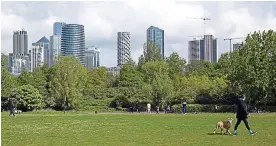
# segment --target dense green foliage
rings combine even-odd
[[[138,62],[130,61],[122,67],[118,76],[113,76],[103,67],[96,69],[86,70],[76,58],[68,56],[61,56],[57,64],[49,68],[45,66],[40,67],[33,72],[23,72],[19,77],[15,78],[4,68],[2,68],[2,77],[1,81],[2,85],[2,96],[6,97],[10,94],[12,89],[25,85],[31,85],[39,91],[39,94],[43,96],[43,104],[45,108],[66,109],[74,109],[78,110],[85,109],[101,109],[114,108],[119,109],[126,108],[133,105],[141,109],[149,102],[155,106],[163,108],[166,105],[178,105],[185,100],[190,104],[231,104],[230,96],[244,94],[248,103],[259,106],[276,105],[276,32],[270,31],[256,32],[248,35],[242,48],[231,53],[222,54],[217,63],[211,63],[207,61],[193,61],[188,63],[175,52],[165,59],[160,54],[160,49],[152,42],[147,42],[144,46],[144,50]]]
[[[17,108],[22,109],[28,109],[26,110],[36,109],[42,107],[43,102],[43,98],[41,94],[40,94],[38,90],[31,85],[27,84],[29,85],[24,85],[17,88],[15,88],[11,91],[10,96],[11,101],[13,101],[17,107]]]
[[[51,112],[47,111],[42,113],[36,112],[25,113],[14,118],[8,116],[8,112],[2,112],[1,139],[1,144],[5,146],[48,146],[52,145],[63,146],[86,146],[90,145],[101,146],[115,145],[122,146],[138,146],[142,145],[159,146],[231,146],[236,144],[242,146],[274,146],[276,142],[275,136],[276,134],[276,126],[271,125],[276,122],[275,113],[251,114],[249,121],[252,130],[257,131],[257,135],[251,136],[242,122],[238,129],[238,136],[220,135],[220,130],[218,130],[216,135],[212,135],[217,121],[227,119],[230,117],[234,118],[235,114],[188,114],[184,116],[179,114],[120,114],[116,113],[112,114],[93,114],[85,112],[81,113],[69,112],[65,115],[58,112]],[[233,133],[233,127],[229,130]],[[237,122],[235,118],[233,123]]]
[[[3,54],[1,54],[1,68],[5,68],[8,69],[8,56],[7,56]]]

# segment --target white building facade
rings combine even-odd
[[[30,59],[30,71],[32,71],[33,72],[35,68],[42,66],[44,63],[44,48],[43,44],[38,44],[40,45],[33,45],[31,49],[30,51],[29,49]]]
[[[111,75],[116,76],[120,74],[120,71],[121,67],[119,66],[115,67],[111,67],[107,68],[107,72],[113,74]]]
[[[100,50],[97,48],[93,46],[88,46],[90,47],[86,47],[85,54],[85,65],[87,69],[98,68],[100,65]]]
[[[18,54],[17,55],[12,53],[9,54],[8,68],[9,72],[11,72],[13,74],[19,74],[24,71],[28,71],[29,69],[29,57],[28,55]]]

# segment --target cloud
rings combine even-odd
[[[116,66],[117,62],[117,31],[129,31],[131,34],[131,53],[132,57],[136,62],[143,51],[143,44],[146,40],[146,29],[151,25],[159,27],[165,31],[165,55],[169,56],[171,52],[176,52],[188,60],[188,40],[192,40],[187,36],[202,35],[204,31],[203,26],[203,21],[199,19],[190,19],[192,18],[209,17],[212,19],[206,23],[206,33],[213,33],[218,39],[219,55],[229,50],[229,43],[222,40],[227,37],[243,37],[255,30],[276,29],[275,7],[275,2],[191,2],[152,0],[151,1],[141,0],[129,0],[131,1],[110,2],[106,1],[100,2],[2,2],[1,19],[1,52],[6,54],[12,52],[12,37],[13,31],[23,28],[28,31],[29,39],[29,47],[31,47],[31,43],[35,42],[45,35],[48,39],[51,34],[52,36],[53,24],[56,20],[68,23],[76,23],[83,24],[85,28],[86,41],[86,45],[93,45],[99,47],[101,51],[100,57],[101,65],[108,66]]]

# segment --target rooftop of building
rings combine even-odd
[[[44,35],[41,39],[36,42],[37,43],[50,43],[50,42]]]
[[[155,29],[156,29],[164,31],[165,30],[158,28],[160,27],[151,26],[146,30]]]

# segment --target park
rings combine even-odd
[[[207,113],[191,114],[189,113],[185,115],[181,114],[150,114],[142,113],[138,114],[120,113],[101,113],[97,114],[85,112],[80,112],[76,113],[72,112],[65,113],[61,112],[30,112],[19,115],[15,118],[7,116],[10,114],[6,112],[2,114],[2,145],[9,146],[26,145],[30,146],[63,145],[100,145],[117,145],[124,146],[147,145],[160,145],[164,146],[168,145],[183,146],[181,145],[198,146],[220,145],[227,146],[233,145],[234,142],[239,145],[246,146],[255,146],[262,145],[271,146],[275,145],[276,141],[275,137],[276,131],[275,122],[276,124],[276,113],[252,113],[249,119],[252,129],[257,130],[258,134],[254,136],[250,136],[243,123],[241,123],[238,136],[222,135],[218,133],[214,135],[213,132],[216,122],[222,119],[226,119],[230,117],[235,117],[235,114],[231,113],[223,114]],[[231,127],[231,132],[234,130]]]
[[[232,145],[253,146],[261,145],[270,146],[275,145],[276,124],[276,42],[276,31],[257,31],[248,35],[242,47],[234,52],[222,54],[217,64],[206,61],[192,61],[188,63],[175,52],[163,59],[160,55],[160,49],[152,42],[145,43],[144,51],[136,64],[132,59],[122,67],[118,76],[114,76],[108,73],[104,67],[87,70],[74,56],[60,56],[57,63],[50,67],[44,65],[31,72],[24,71],[18,76],[14,76],[8,71],[6,66],[7,58],[1,58],[1,122],[2,126],[1,131],[2,145],[26,145],[30,146],[51,145],[170,145],[204,145]],[[236,118],[233,100],[235,96],[244,96],[247,109],[250,114],[248,121],[253,130],[258,131],[257,135],[251,136],[242,122],[239,127],[237,136],[213,134],[216,122],[233,118],[235,124]],[[14,117],[9,115],[10,106],[23,112]],[[187,114],[182,114],[182,105],[185,101],[187,105]],[[149,102],[152,108],[152,113],[144,113]],[[163,110],[170,106],[173,111],[165,115]],[[133,113],[129,113],[129,109],[135,109]],[[233,125],[229,131],[233,132]]]

